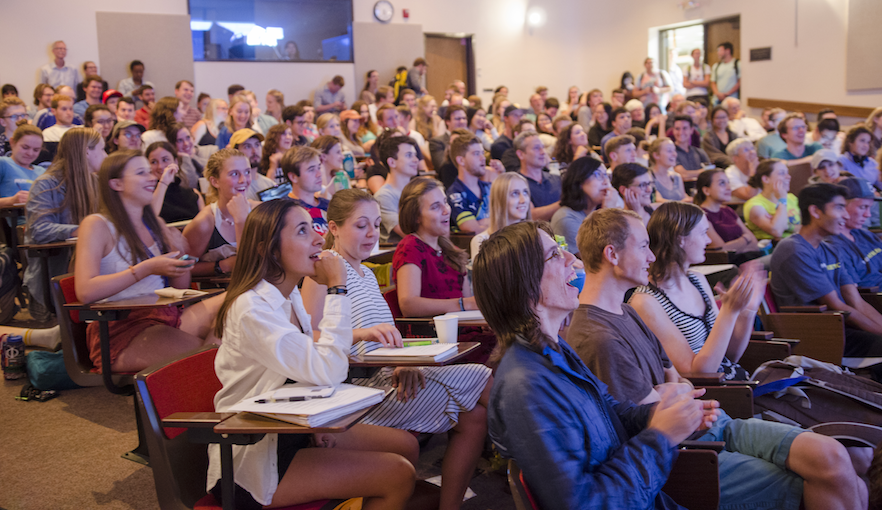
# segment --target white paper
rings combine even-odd
[[[469,311],[462,311],[445,314],[447,316],[454,316],[458,317],[460,321],[483,320],[484,318],[480,310],[473,310]]]
[[[285,399],[293,397],[328,398],[334,395],[336,389],[332,386],[310,386],[288,385],[279,389],[274,392],[272,398],[277,399]]]
[[[365,359],[376,357],[395,357],[399,358],[418,357],[436,357],[445,354],[449,351],[458,352],[457,344],[440,344],[395,348],[379,348],[365,354]]]
[[[354,409],[343,414],[345,415],[378,402],[384,398],[385,392],[381,389],[358,386],[344,383],[337,387],[334,395],[330,397],[297,402],[271,402],[263,404],[256,403],[257,400],[266,399],[271,399],[278,389],[244,399],[230,408],[227,412],[245,412],[287,414],[306,416],[311,416],[340,409],[354,407]],[[287,387],[308,386],[299,383]]]

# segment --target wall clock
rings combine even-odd
[[[374,15],[377,20],[384,23],[391,21],[394,14],[394,9],[392,4],[387,0],[379,0],[374,6]]]

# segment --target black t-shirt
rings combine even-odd
[[[574,312],[567,340],[589,369],[608,386],[609,392],[616,400],[638,402],[645,398],[655,386],[665,382],[664,370],[672,366],[659,340],[629,304],[622,304],[623,314],[617,315],[594,306],[582,304]]]
[[[181,179],[176,177],[174,182],[168,186],[159,216],[167,223],[193,219],[199,213],[198,200],[198,195],[191,189],[181,185]]]

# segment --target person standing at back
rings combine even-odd
[[[40,69],[40,83],[45,83],[51,85],[54,89],[61,85],[65,85],[70,87],[75,90],[77,85],[80,81],[78,72],[76,68],[65,65],[65,60],[67,53],[67,48],[64,41],[58,40],[53,43],[52,48],[54,59],[52,63],[44,65]]]
[[[729,42],[723,42],[717,48],[717,53],[720,60],[712,67],[711,78],[711,86],[714,97],[714,106],[718,105],[723,100],[727,97],[731,97],[740,98],[740,71],[739,67],[740,63],[739,59],[733,58],[734,46]]]

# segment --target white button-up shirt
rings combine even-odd
[[[80,77],[77,69],[69,66],[58,67],[52,62],[41,67],[41,83],[46,83],[57,89],[59,85],[67,85],[76,91],[76,86],[80,81]]]
[[[303,305],[299,291],[296,287],[287,299],[275,286],[263,280],[252,289],[238,297],[227,312],[223,337],[215,362],[216,373],[223,386],[214,398],[215,412],[223,412],[243,399],[281,387],[287,379],[318,385],[338,385],[347,378],[349,350],[353,340],[351,326],[350,297],[329,294],[325,299],[324,314],[319,326],[321,335],[317,342],[313,340],[310,317]],[[255,445],[233,446],[234,479],[236,483],[251,493],[255,500],[264,505],[270,504],[279,482],[277,463],[277,434],[268,434]],[[210,445],[207,490],[213,488],[221,477],[220,450],[219,445]],[[295,325],[294,316],[301,326]]]

